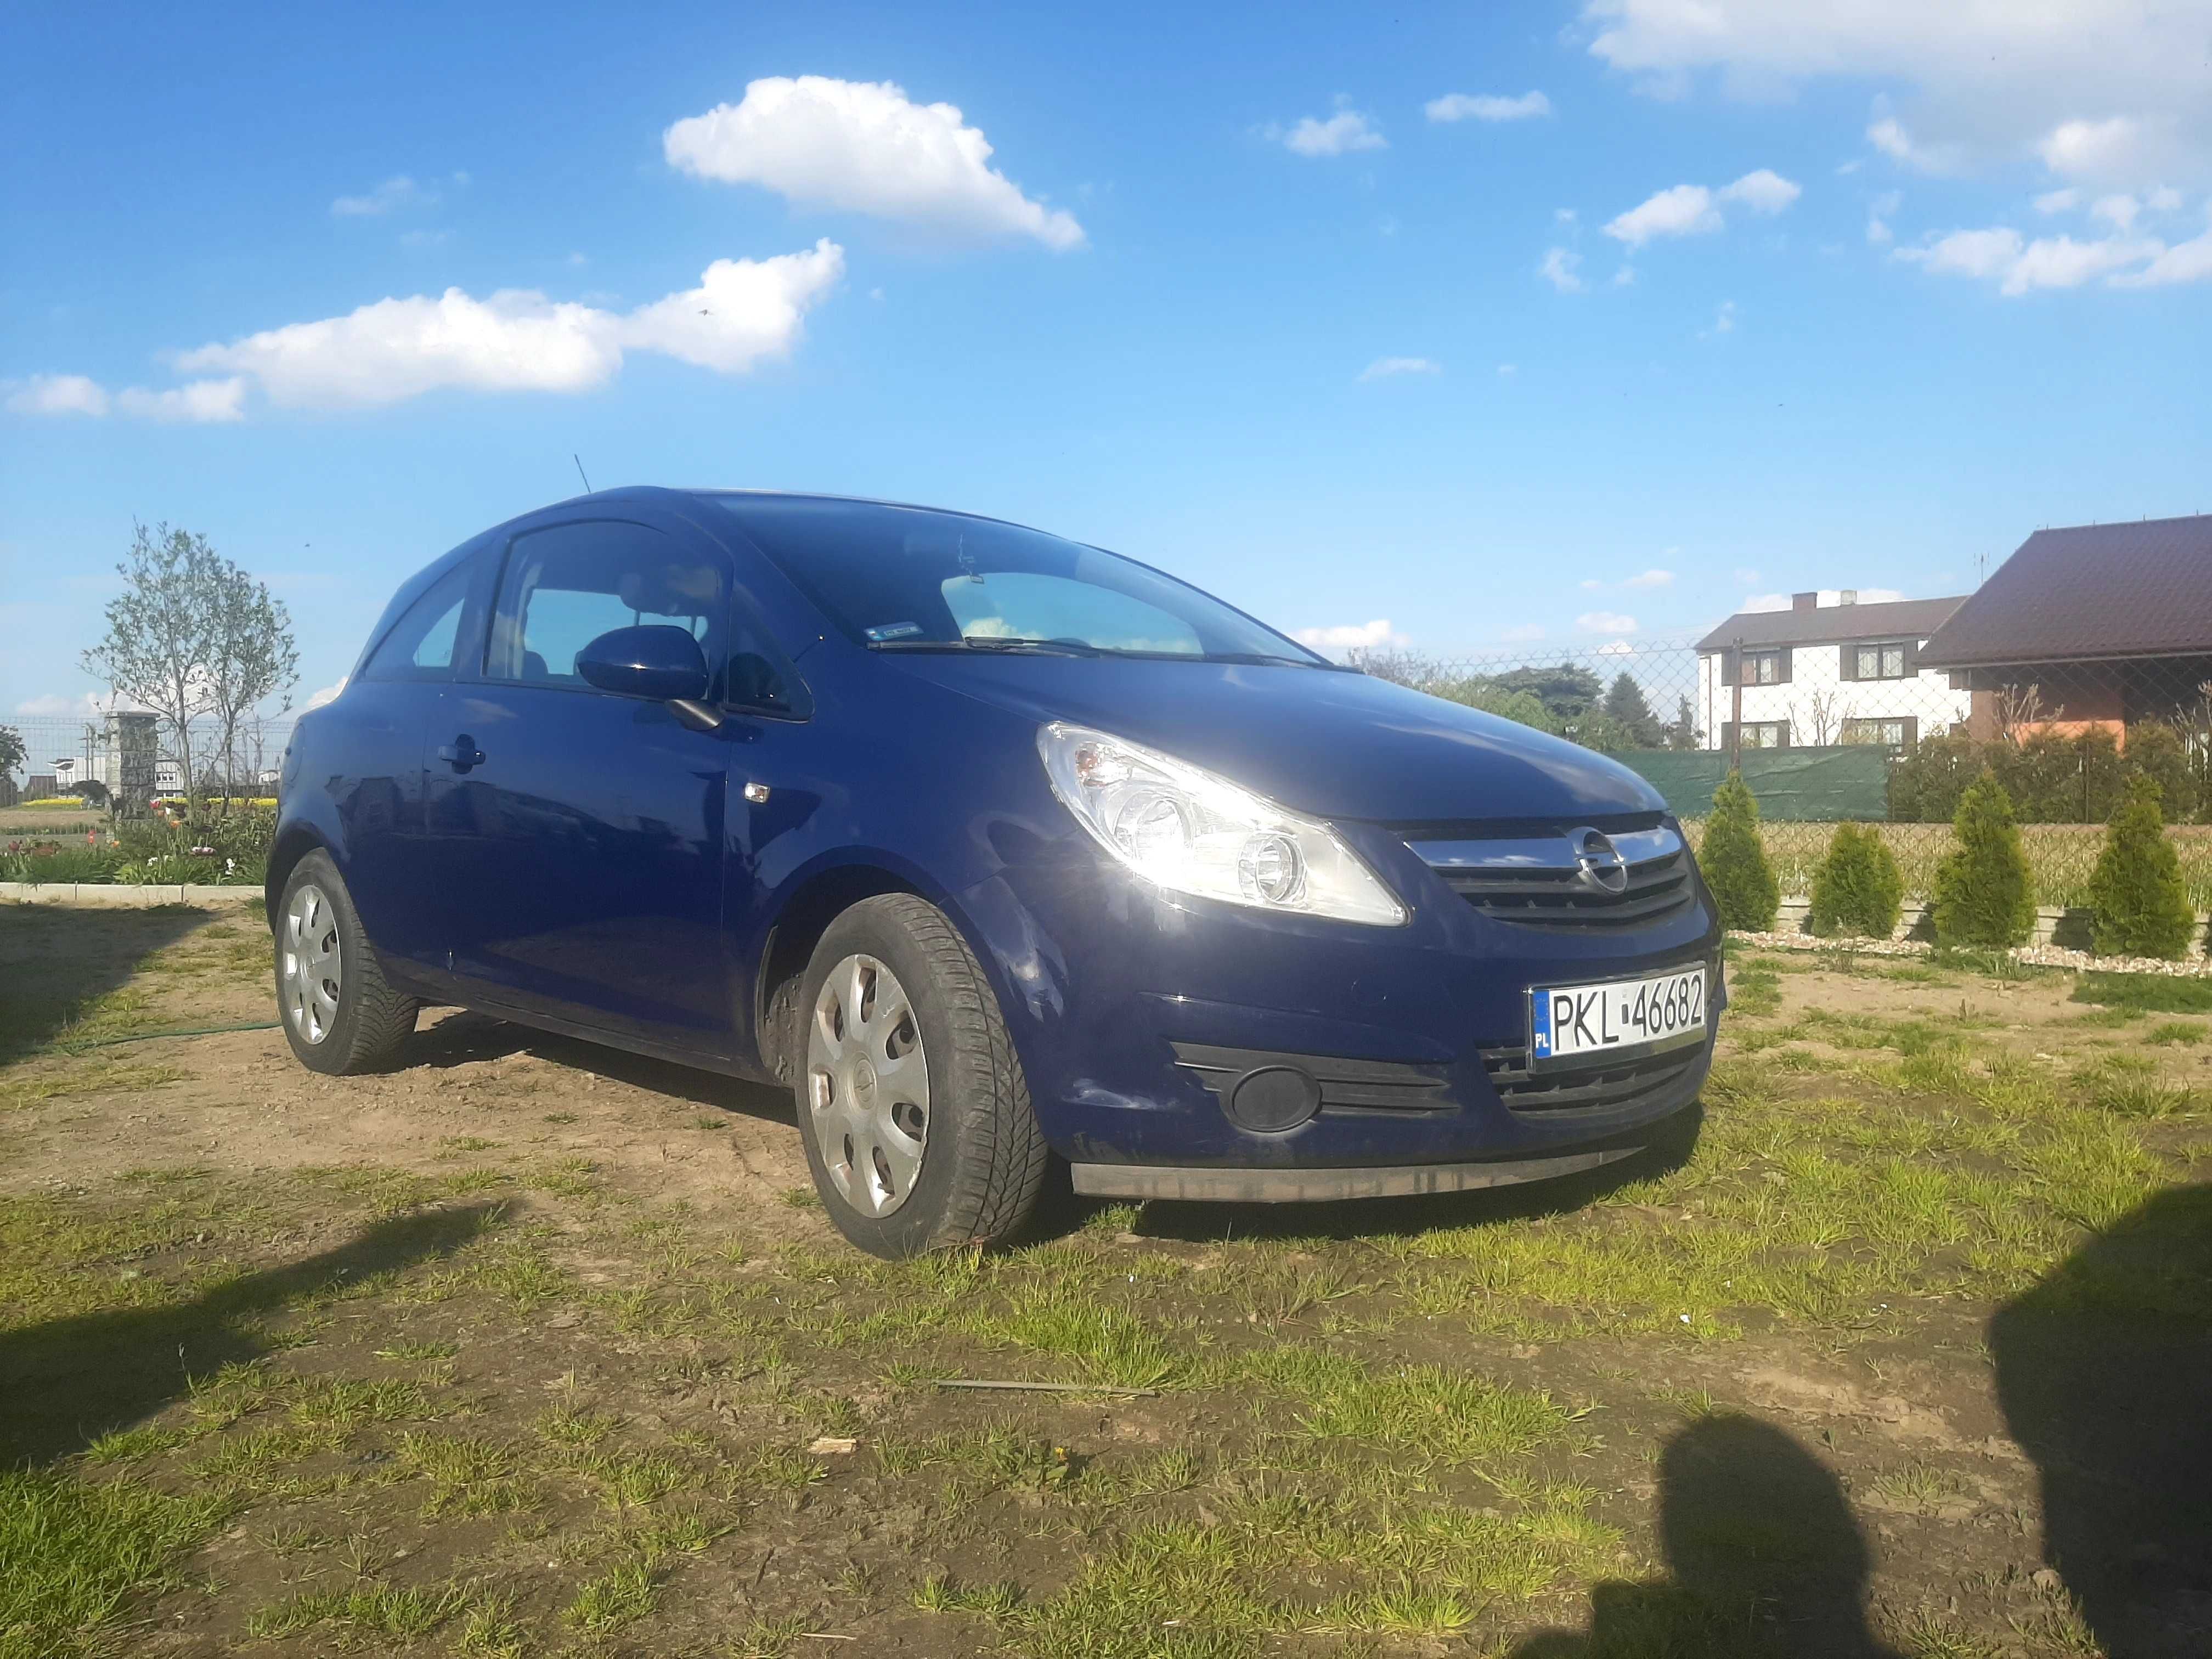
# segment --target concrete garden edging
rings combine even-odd
[[[259,885],[152,884],[147,884],[0,882],[0,902],[83,906],[93,908],[154,908],[165,905],[258,904],[263,902],[263,890]]]

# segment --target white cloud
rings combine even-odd
[[[1497,367],[1497,374],[1501,377],[1510,377],[1517,374],[1517,365],[1510,362],[1501,362]]]
[[[1635,654],[1637,648],[1625,641],[1616,640],[1599,647],[1595,653],[1599,657],[1620,657]]]
[[[1802,193],[1802,187],[1770,169],[1762,168],[1746,174],[1723,188],[1718,193],[1719,200],[1743,204],[1761,214],[1776,215],[1788,208]]]
[[[51,693],[35,696],[19,702],[14,711],[17,715],[34,718],[61,719],[97,718],[107,712],[108,700],[95,693],[88,692],[74,696]],[[33,755],[30,763],[35,766],[42,757]]]
[[[1762,573],[1754,568],[1738,567],[1731,573],[1737,581],[1747,586],[1754,586],[1761,580]]]
[[[1503,630],[1498,637],[1504,642],[1529,642],[1542,640],[1546,635],[1546,629],[1540,624],[1524,623],[1510,626]]]
[[[1735,301],[1723,301],[1719,307],[1713,323],[1707,330],[1700,331],[1699,338],[1732,332],[1735,325],[1736,306]]]
[[[2160,185],[2150,191],[2147,199],[2148,208],[2156,212],[2172,212],[2182,205],[2183,198],[2180,191],[2168,185]]]
[[[1723,221],[1712,202],[1712,193],[1706,186],[1684,184],[1657,191],[1637,207],[1616,216],[1604,227],[1604,233],[1632,246],[1640,246],[1653,238],[1711,233],[1721,229]]]
[[[193,380],[180,387],[155,391],[140,387],[125,388],[116,396],[116,406],[125,414],[165,422],[216,423],[242,421],[246,386],[243,376]]]
[[[1437,374],[1442,372],[1441,365],[1430,358],[1413,356],[1388,356],[1375,360],[1365,368],[1358,378],[1363,381],[1409,374]]]
[[[1577,209],[1570,207],[1561,207],[1554,210],[1553,216],[1556,222],[1563,224],[1574,224],[1577,221],[1578,216]]]
[[[1538,274],[1561,293],[1582,292],[1585,285],[1577,273],[1581,256],[1562,246],[1554,246],[1547,250],[1538,268]]]
[[[2110,279],[2115,286],[2130,287],[2157,286],[2212,279],[2212,229],[2191,240],[2164,249],[2141,270],[2116,276]]]
[[[19,383],[11,383],[4,405],[10,412],[40,415],[76,414],[97,417],[107,414],[110,404],[108,395],[95,381],[79,374],[35,374]]]
[[[2170,249],[2160,239],[2120,234],[2081,241],[2067,234],[2028,240],[2009,226],[1955,231],[1917,247],[1897,248],[1893,257],[1919,264],[1930,272],[1996,282],[2001,294],[2014,298],[2042,289],[2072,289],[2103,276],[2113,286],[2133,287],[2198,280],[2212,274],[2212,265],[2189,242]]]
[[[1305,117],[1286,129],[1273,123],[1261,130],[1262,137],[1282,144],[1299,155],[1317,158],[1387,148],[1387,143],[1367,114],[1350,109],[1341,99],[1337,112],[1326,119]]]
[[[1671,585],[1675,579],[1674,573],[1665,569],[1654,568],[1626,579],[1625,586],[1631,588],[1644,589],[1659,588]]]
[[[362,196],[341,196],[331,202],[330,211],[334,216],[381,216],[408,207],[434,205],[438,200],[437,195],[419,186],[410,176],[400,175],[387,179]]]
[[[1639,205],[1616,216],[1603,228],[1605,234],[1637,248],[1656,238],[1710,234],[1724,228],[1720,204],[1741,204],[1758,213],[1771,216],[1785,210],[1802,193],[1802,187],[1769,169],[1762,168],[1746,174],[1716,191],[1700,185],[1683,184],[1655,192]]]
[[[1791,596],[1780,593],[1768,593],[1748,596],[1738,610],[1742,612],[1760,612],[1786,611],[1791,608]]]
[[[556,302],[532,290],[501,290],[481,301],[455,287],[441,295],[385,299],[340,317],[289,325],[183,353],[175,361],[182,372],[213,371],[251,377],[274,404],[287,407],[341,408],[385,405],[435,390],[580,392],[606,383],[619,371],[625,349],[653,351],[729,374],[747,372],[763,360],[787,353],[802,335],[805,314],[835,287],[844,270],[842,249],[823,238],[812,250],[760,259],[717,260],[698,285],[621,315],[579,302]]]
[[[1453,123],[1474,118],[1487,123],[1508,122],[1552,114],[1552,103],[1541,91],[1533,90],[1518,97],[1488,94],[1448,94],[1424,105],[1425,116],[1433,123]]]
[[[343,691],[348,683],[347,678],[343,677],[337,682],[317,690],[306,700],[301,708],[302,713],[321,708],[335,700]]]
[[[1868,241],[1877,246],[1887,245],[1894,239],[1889,222],[1902,204],[1901,192],[1891,191],[1877,197],[1871,204],[1865,234]]]
[[[2039,194],[2033,198],[2033,207],[2037,212],[2047,216],[2071,210],[2080,204],[2083,193],[2075,187],[2066,187]]]
[[[2117,193],[2097,199],[2090,209],[2092,216],[2111,223],[2119,231],[2124,233],[2131,229],[2142,205],[2133,195]]]
[[[1968,162],[1964,151],[1955,144],[1929,143],[1916,139],[1904,124],[1893,116],[1884,115],[1873,121],[1866,130],[1866,137],[1877,150],[1900,164],[1929,174],[1948,174],[1962,171]]]
[[[1291,637],[1311,648],[1325,652],[1382,648],[1408,644],[1407,637],[1395,632],[1388,618],[1378,618],[1364,623],[1327,626],[1293,630]]]
[[[1729,94],[1768,99],[1808,80],[1844,78],[1898,92],[1909,106],[1876,146],[1913,166],[1948,156],[1970,164],[2002,163],[2041,141],[2054,167],[2098,172],[2120,185],[2145,182],[2133,174],[2158,155],[2191,157],[2198,172],[2212,163],[2212,58],[2207,58],[2207,14],[2203,0],[1860,0],[1849,4],[1815,4],[1808,0],[1584,0],[1581,12],[1593,55],[1651,91],[1682,95],[1707,71],[1717,72]]]
[[[2117,178],[2132,176],[2151,156],[2151,148],[2140,120],[2122,114],[2100,120],[2072,119],[2057,125],[2036,145],[2037,150],[2052,172],[2069,177]]]
[[[1633,285],[1637,280],[1634,267],[1625,263],[1616,270],[1611,281],[1613,287],[1625,287]]]
[[[1080,247],[1085,234],[1073,216],[1036,202],[988,163],[994,148],[953,104],[914,104],[898,85],[806,76],[761,78],[748,83],[743,100],[674,122],[663,135],[665,157],[677,169],[709,180],[762,185],[799,204],[860,211],[963,241],[1028,236],[1058,252]]]
[[[1606,635],[1624,635],[1638,632],[1638,621],[1632,617],[1616,612],[1598,611],[1583,613],[1576,618],[1577,626],[1583,631]]]

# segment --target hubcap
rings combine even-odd
[[[319,888],[311,884],[300,886],[286,906],[280,943],[280,979],[284,1012],[301,1041],[312,1045],[319,1044],[327,1036],[337,1014],[343,981],[343,968],[335,910]]]
[[[805,1092],[817,1147],[838,1194],[858,1212],[872,1217],[888,1215],[904,1203],[921,1170],[927,1133],[929,1084],[919,1028],[909,998],[888,967],[874,957],[856,954],[838,963],[823,982],[810,1023]]]

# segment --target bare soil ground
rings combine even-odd
[[[1833,957],[1737,955],[1728,1030],[1696,1150],[1568,1185],[1448,1200],[1299,1209],[1061,1205],[1024,1249],[887,1266],[850,1252],[821,1215],[782,1096],[459,1012],[428,1016],[401,1071],[331,1080],[298,1069],[273,1028],[113,1040],[273,1019],[258,913],[7,908],[0,931],[0,1659],[75,1653],[1007,1654],[1221,1659],[1246,1655],[2200,1654],[2212,1650],[2212,1008],[2074,1001],[2074,975]],[[1051,1393],[945,1389],[944,1378],[1072,1383]]]

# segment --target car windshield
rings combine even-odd
[[[1058,654],[1138,656],[1332,667],[1326,660],[1194,588],[1116,555],[1018,526],[921,508],[810,499],[716,495],[707,498],[736,518],[748,536],[851,637],[879,650],[1002,651]]]

